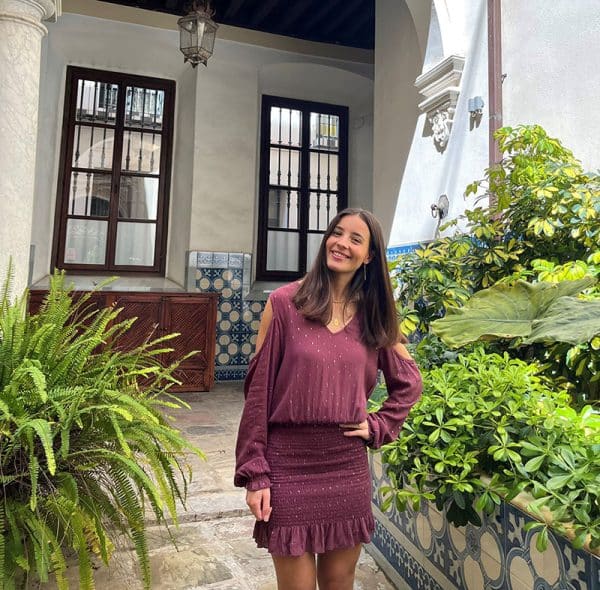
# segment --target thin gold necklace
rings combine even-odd
[[[344,318],[343,321],[336,317],[332,317],[331,324],[336,328],[340,327],[341,325],[346,326],[352,320],[353,316],[351,316],[347,318],[349,319]]]
[[[351,320],[353,316],[350,316],[347,320],[344,313],[341,321],[339,318],[332,316],[331,323],[335,329],[341,326],[346,326]],[[336,304],[342,304],[347,305],[349,302],[346,300],[336,300],[332,299],[332,302]]]

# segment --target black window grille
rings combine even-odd
[[[166,251],[166,235],[172,147],[175,81],[73,67],[69,66],[67,73],[54,245],[54,263],[56,267],[80,271],[159,274],[164,276]]]
[[[332,218],[347,205],[348,147],[348,107],[269,96],[264,95],[262,102],[261,129],[261,160],[260,164],[257,280],[292,280],[303,276],[314,260],[323,234]]]

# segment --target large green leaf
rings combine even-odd
[[[530,336],[522,341],[526,344],[547,341],[558,341],[573,344],[588,342],[600,333],[600,300],[583,300],[572,297],[561,297],[554,302],[543,317],[534,321]]]
[[[573,342],[583,342],[591,339],[583,336],[593,330],[594,320],[593,313],[599,318],[598,307],[594,306],[595,312],[583,312],[592,302],[582,300],[582,306],[569,305],[563,309],[562,305],[556,302],[562,298],[574,295],[594,284],[595,280],[591,276],[575,281],[565,281],[558,283],[543,282],[534,284],[519,280],[513,285],[500,284],[478,292],[461,308],[449,308],[445,317],[432,323],[432,328],[435,334],[451,347],[459,347],[478,340],[492,340],[500,338],[516,338]],[[560,319],[560,326],[553,330],[551,317],[557,313],[557,308],[564,312]],[[575,315],[568,315],[567,310],[571,311]]]

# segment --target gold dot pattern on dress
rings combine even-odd
[[[273,511],[269,523],[257,523],[255,533],[257,543],[275,554],[294,555],[351,546],[369,540],[373,524],[370,508],[371,489],[365,442],[362,438],[344,436],[341,424],[368,421],[372,440],[369,444],[376,447],[395,438],[410,408],[419,397],[421,388],[420,375],[414,362],[403,359],[391,349],[373,350],[363,345],[360,338],[360,310],[342,330],[332,332],[325,325],[305,319],[291,301],[298,284],[291,284],[274,291],[270,297],[273,315],[264,343],[251,362],[245,384],[246,402],[242,416],[237,443],[235,484],[253,490],[270,486]],[[366,402],[376,383],[379,367],[384,373],[390,396],[380,411],[367,417]]]

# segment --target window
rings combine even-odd
[[[262,106],[257,273],[258,280],[292,280],[302,276],[310,266],[316,256],[321,239],[330,221],[339,211],[347,206],[348,107],[267,96],[263,96]]]
[[[164,275],[175,90],[175,82],[166,80],[72,67],[68,67],[67,74],[54,246],[54,264],[58,268],[97,272],[139,272]]]

